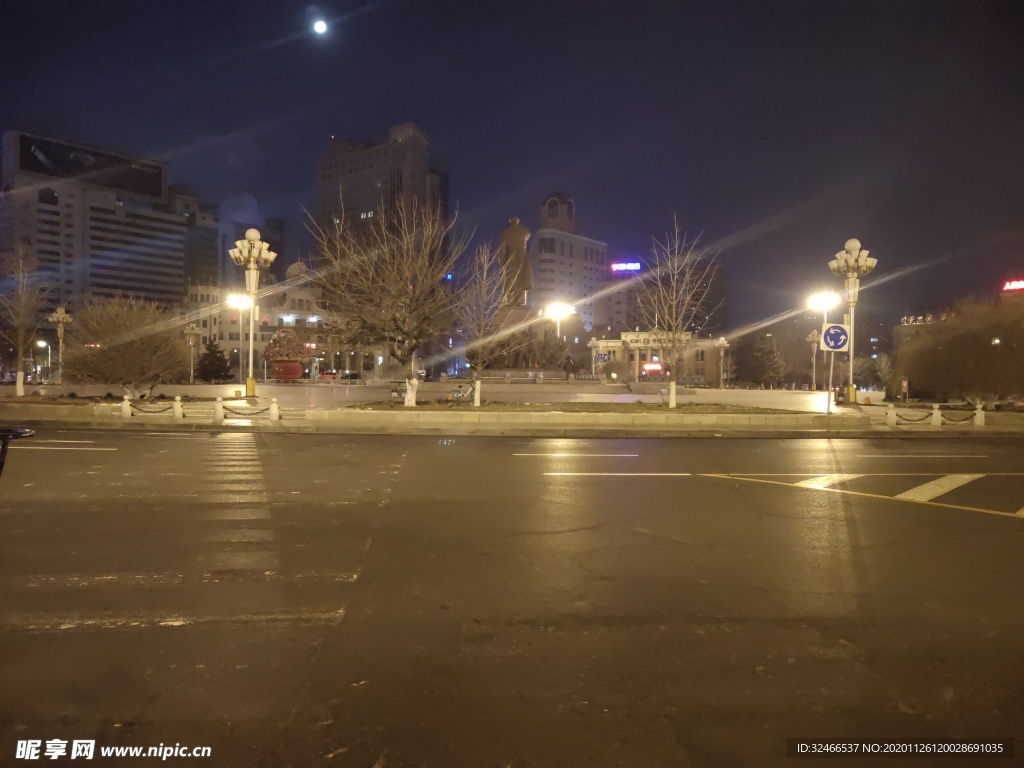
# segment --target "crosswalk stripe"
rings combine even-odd
[[[984,476],[983,474],[951,474],[923,484],[899,494],[894,498],[915,501],[928,501]]]
[[[827,488],[842,482],[859,478],[865,476],[862,474],[829,474],[811,478],[795,483],[795,485],[803,487],[820,489]]]

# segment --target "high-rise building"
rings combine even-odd
[[[574,202],[564,194],[553,194],[542,204],[540,214],[541,226],[531,239],[529,248],[534,277],[534,289],[528,299],[533,306],[541,308],[553,302],[573,303],[586,331],[590,331],[594,324],[594,308],[590,299],[601,282],[605,281],[608,270],[607,244],[581,235],[577,229]]]
[[[164,164],[13,131],[3,134],[0,156],[0,259],[18,254],[34,265],[40,277],[48,280],[54,289],[49,293],[47,310],[83,297],[124,293],[167,305],[176,304],[185,292],[187,268],[197,279],[209,275],[216,258],[211,249],[216,228],[215,214],[186,192],[168,187]]]
[[[387,142],[354,141],[331,138],[317,165],[315,220],[320,227],[328,229],[343,219],[357,231],[368,224],[382,210],[387,211],[400,202],[408,212],[416,205],[441,210],[443,217],[448,214],[448,174],[441,159],[429,153],[427,137],[412,122],[390,128]]]

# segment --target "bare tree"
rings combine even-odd
[[[508,288],[517,284],[518,271],[509,264],[503,266],[497,252],[486,243],[476,249],[466,281],[459,289],[459,301],[456,311],[456,323],[466,341],[466,358],[474,376],[474,405],[479,407],[481,399],[481,371],[501,358],[506,357],[529,338],[527,334],[520,333],[528,323],[524,317],[517,318],[515,294]]]
[[[664,240],[653,239],[652,252],[648,262],[648,269],[637,292],[638,309],[647,328],[656,334],[657,345],[670,366],[669,408],[676,408],[676,386],[690,335],[702,328],[718,306],[711,306],[711,287],[717,268],[714,258],[696,248],[696,241],[688,241],[679,226],[678,217],[673,217],[673,229],[666,234]]]
[[[450,327],[458,302],[449,277],[454,271],[455,263],[467,246],[467,238],[454,232],[454,221],[445,221],[439,209],[414,205],[410,211],[399,202],[392,206],[381,206],[366,228],[356,231],[344,220],[331,230],[315,229],[322,263],[315,277],[329,306],[342,318],[344,326],[353,339],[381,347],[406,369],[406,406],[415,406],[418,381],[413,366],[417,350]]]
[[[52,287],[52,283],[40,277],[35,270],[36,266],[25,243],[19,243],[16,251],[9,254],[0,267],[0,334],[13,346],[16,356],[16,396],[24,397],[25,360],[30,354],[33,339],[38,329],[47,297]]]
[[[76,312],[74,325],[69,328],[65,364],[71,379],[85,383],[108,383],[120,386],[133,398],[147,398],[158,384],[183,379],[188,377],[189,362],[187,344],[181,333],[179,318],[171,311],[151,302],[128,296],[117,296],[112,298],[93,298]]]

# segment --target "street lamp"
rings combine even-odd
[[[729,348],[729,344],[725,337],[720,337],[714,344],[715,348],[719,350],[720,376],[720,389],[724,389],[725,371],[724,365],[725,357],[725,351]]]
[[[828,311],[839,304],[840,298],[838,294],[834,292],[819,292],[809,296],[807,305],[809,309],[816,312],[820,311],[823,315],[823,324],[827,323],[827,319]],[[817,346],[819,337],[816,330],[812,335],[816,338],[813,339],[809,336],[807,340],[812,343],[812,376],[814,380],[816,391],[816,358]]]
[[[849,379],[848,402],[852,403],[856,402],[856,390],[853,379],[855,350],[854,343],[855,307],[858,296],[860,278],[870,273],[877,264],[877,260],[868,256],[868,251],[861,248],[861,242],[856,239],[849,239],[845,244],[845,251],[836,254],[836,258],[829,263],[830,270],[836,275],[845,278],[847,295],[850,309],[849,318]]]
[[[189,344],[190,358],[190,384],[195,384],[194,347],[196,342],[201,335],[201,329],[194,323],[190,323],[184,331]]]
[[[269,250],[270,244],[260,241],[260,232],[253,227],[246,231],[244,240],[235,241],[236,248],[230,250],[229,254],[235,264],[246,268],[246,289],[250,300],[248,377],[246,383],[246,397],[256,397],[253,369],[254,349],[254,325],[255,303],[259,280],[259,270],[270,266],[276,258],[277,254]]]
[[[575,313],[575,308],[571,305],[560,302],[556,302],[547,306],[545,312],[546,316],[556,321],[556,334],[561,340],[560,327],[560,322],[564,319]]]
[[[241,354],[243,335],[242,310],[250,308],[250,318],[252,314],[253,298],[245,294],[230,294],[227,299],[227,303],[228,307],[238,310],[239,314],[238,318],[239,336],[239,380],[241,381],[243,370]],[[248,395],[248,383],[247,385],[247,397]]]
[[[50,377],[52,368],[51,349],[50,345],[44,340],[38,340],[37,343],[37,347],[42,348],[46,347],[47,353],[47,379],[51,378]]]
[[[817,351],[820,341],[820,336],[818,330],[814,329],[805,340],[810,343],[812,351],[812,391],[817,391],[816,364]]]
[[[58,369],[57,384],[62,386],[63,380],[63,348],[64,330],[65,326],[73,322],[72,316],[65,311],[64,307],[59,307],[48,317],[48,321],[56,326],[58,338]]]

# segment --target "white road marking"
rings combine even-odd
[[[810,478],[794,484],[801,487],[822,489],[843,482],[865,476],[861,474],[828,474]]]
[[[20,589],[75,588],[129,588],[139,586],[178,586],[194,584],[215,584],[232,581],[256,581],[275,582],[294,581],[317,582],[356,582],[360,576],[360,571],[338,572],[315,572],[283,573],[275,571],[255,572],[225,572],[188,574],[168,572],[164,573],[126,573],[104,574],[30,575],[0,581],[8,588]]]
[[[53,446],[38,446],[10,445],[10,449],[23,450],[58,450],[97,451],[116,451],[120,449],[114,447],[75,447]]]
[[[230,543],[257,542],[268,542],[274,540],[274,531],[267,529],[257,529],[242,528],[238,529],[217,530],[207,534],[207,540],[212,541]]]
[[[929,454],[914,455],[904,454],[857,454],[856,458],[949,458],[988,458],[988,455],[973,455]]]
[[[81,444],[93,444],[96,442],[92,440],[66,440],[44,439],[34,439],[33,443],[58,443]]]
[[[150,616],[133,614],[117,615],[98,615],[94,618],[71,617],[62,619],[44,615],[15,615],[7,617],[0,626],[3,630],[26,631],[78,631],[123,630],[150,628],[174,628],[195,625],[224,624],[284,624],[307,625],[339,624],[345,616],[345,608],[335,610],[317,611],[298,611],[279,613],[264,613],[208,616],[192,616],[184,615]]]
[[[692,473],[626,473],[604,472],[544,472],[544,476],[579,476],[584,477],[591,476],[598,477],[602,476],[613,477],[685,477],[692,476]]]
[[[573,457],[577,456],[590,457],[638,457],[638,454],[607,454],[585,453],[514,453],[513,456],[528,456],[551,457]]]
[[[895,496],[898,499],[914,501],[928,501],[984,476],[984,474],[951,474],[923,484]]]

